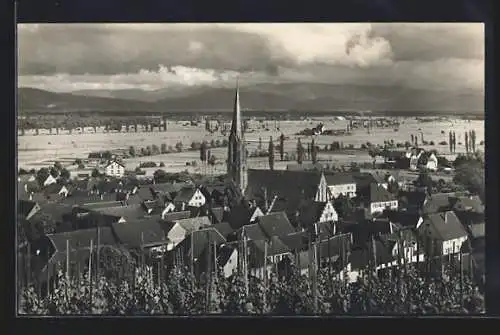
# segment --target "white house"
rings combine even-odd
[[[105,166],[105,175],[109,176],[118,177],[122,177],[125,173],[125,166],[121,163],[115,160],[114,160],[110,162]]]
[[[445,212],[429,214],[425,215],[423,219],[417,226],[417,231],[423,236],[430,236],[432,243],[433,253],[444,256],[445,255],[458,253],[461,248],[463,243],[467,241],[468,235],[466,230],[453,211],[447,211]]]
[[[46,186],[57,183],[57,179],[55,178],[50,174],[48,176],[43,183],[43,186]]]
[[[354,179],[351,174],[341,173],[336,173],[334,174],[326,174],[325,177],[328,188],[333,198],[336,198],[342,195],[352,198],[356,196],[356,183]]]
[[[427,158],[427,162],[425,166],[427,170],[433,171],[437,171],[438,167],[438,160],[435,154],[434,153],[430,153],[430,154]]]
[[[398,202],[397,198],[382,186],[375,184],[371,184],[370,187],[369,199],[368,199],[370,206],[370,212],[371,214],[383,212],[387,208],[394,210],[398,210]]]
[[[222,271],[225,278],[229,278],[232,275],[237,271],[238,259],[238,251],[236,247],[223,246],[218,253],[218,264],[222,267]]]
[[[166,202],[165,204],[165,208],[163,210],[161,215],[162,217],[162,219],[164,219],[166,214],[169,213],[173,212],[175,209],[175,205],[171,202]]]
[[[174,200],[175,205],[181,209],[181,210],[185,210],[187,206],[192,207],[202,207],[206,202],[206,198],[203,194],[199,188],[186,187],[180,190],[178,194]]]

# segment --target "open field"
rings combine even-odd
[[[225,137],[221,133],[211,134],[205,131],[204,126],[185,126],[183,122],[170,122],[166,132],[153,132],[105,133],[99,128],[96,133],[69,134],[61,132],[58,136],[41,133],[36,136],[27,132],[25,136],[18,136],[18,166],[24,168],[38,168],[50,165],[56,160],[70,162],[77,158],[85,158],[89,152],[103,150],[125,148],[133,146],[137,149],[154,144],[160,146],[163,142],[168,146],[174,146],[178,141],[182,142],[185,148],[189,147],[193,141],[214,140],[222,141]],[[442,141],[448,141],[448,131],[452,130],[456,132],[457,140],[457,153],[465,151],[465,146],[458,143],[464,141],[464,133],[469,130],[475,130],[478,144],[484,140],[484,122],[459,120],[422,123],[414,119],[403,119],[398,132],[391,128],[374,128],[369,135],[365,129],[354,129],[352,135],[342,136],[315,136],[316,143],[322,147],[336,141],[343,142],[344,146],[351,144],[357,147],[366,142],[381,144],[386,140],[394,140],[395,143],[409,141],[411,134],[418,135],[420,143],[422,133],[425,141],[432,141],[436,144],[425,149],[433,148],[445,154],[449,151],[447,145],[437,145]],[[274,121],[267,122],[272,130],[267,131],[263,129],[247,132],[246,137],[249,152],[258,147],[258,138],[262,138],[263,149],[267,148],[269,137],[273,137],[274,143],[278,145],[278,138],[282,131],[289,139],[285,141],[285,151],[296,152],[297,137],[301,137],[304,147],[313,137],[293,135],[303,129],[315,127],[319,122],[323,122],[326,129],[345,129],[348,121],[333,121],[331,117],[319,117],[306,121],[283,121],[279,123],[280,131],[273,129]],[[141,162],[147,161],[164,162],[166,170],[177,171],[186,169],[186,162],[198,160],[199,152],[192,151],[146,157],[138,157],[126,160],[127,169],[133,169]],[[368,154],[360,151],[354,155],[321,152],[318,159],[331,161],[333,163],[366,162],[371,160]],[[251,158],[248,167],[267,167],[267,158]],[[226,148],[216,148],[211,151],[222,163],[226,158]],[[276,160],[276,169],[284,168],[290,162],[280,162]],[[223,170],[226,168],[222,165],[215,170]]]

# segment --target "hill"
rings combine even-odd
[[[284,84],[259,84],[242,87],[240,91],[241,106],[247,110],[271,110],[319,111],[352,110],[392,111],[466,112],[477,115],[484,114],[484,96],[478,93],[423,90],[394,86],[365,86],[300,83],[286,83]],[[234,95],[234,88],[217,88],[200,86],[187,88],[179,87],[153,91],[131,90],[108,91],[104,90],[90,91],[80,91],[73,93],[56,93],[30,88],[19,88],[19,108],[24,111],[37,110],[55,111],[60,110],[74,111],[81,110],[120,111],[185,111],[232,110]]]

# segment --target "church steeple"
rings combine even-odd
[[[229,135],[227,169],[228,177],[239,187],[241,192],[244,193],[246,186],[246,150],[244,138],[244,132],[242,128],[242,122],[240,106],[239,88],[239,84],[237,81],[234,101],[232,121],[231,130]]]

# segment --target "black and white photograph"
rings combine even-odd
[[[264,315],[268,316],[433,315],[477,315],[485,313],[485,31],[483,23],[21,23],[17,24],[17,138],[16,295],[18,316],[98,315],[109,316]]]

